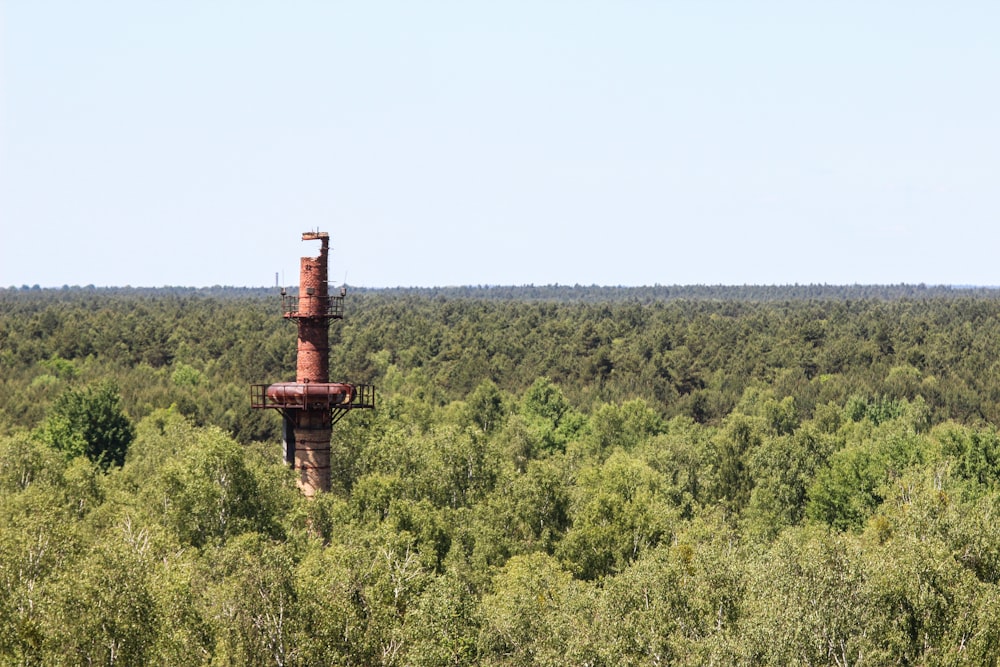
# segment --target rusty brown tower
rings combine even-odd
[[[302,235],[303,240],[319,240],[321,244],[319,257],[302,257],[298,295],[291,296],[282,290],[282,309],[284,318],[297,321],[298,332],[296,381],[251,386],[251,403],[253,408],[271,408],[279,410],[283,416],[283,436],[285,460],[298,474],[298,486],[306,496],[313,496],[317,491],[330,491],[330,444],[333,425],[351,409],[374,408],[374,386],[362,384],[334,383],[329,382],[329,321],[343,318],[344,288],[339,295],[329,296],[328,269],[329,235],[324,232],[307,232]]]

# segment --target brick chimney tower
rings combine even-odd
[[[282,288],[282,308],[284,318],[297,321],[298,332],[296,381],[251,386],[251,403],[253,408],[273,408],[282,412],[285,461],[298,472],[297,485],[308,498],[320,491],[328,492],[330,488],[330,443],[333,425],[351,409],[374,408],[374,386],[361,384],[333,383],[329,382],[329,320],[343,318],[344,289],[336,296],[329,296],[328,279],[329,235],[324,232],[305,232],[301,240],[320,240],[321,246],[319,257],[302,257],[298,295],[290,296]]]

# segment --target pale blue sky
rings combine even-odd
[[[359,285],[865,283],[1000,284],[1000,2],[899,0],[779,1],[667,0],[386,2],[170,0],[0,0],[0,285],[270,285],[279,271],[294,284],[299,256],[316,250],[298,235],[315,227],[332,233],[331,280]]]

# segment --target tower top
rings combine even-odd
[[[304,232],[302,235],[302,241],[311,240],[323,240],[325,241],[329,239],[329,235],[327,232],[312,231],[308,232]]]

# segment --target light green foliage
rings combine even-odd
[[[777,435],[788,435],[794,432],[799,424],[799,420],[794,400],[791,396],[787,396],[779,402],[773,399],[767,400],[761,408],[761,415],[764,419],[767,427],[771,432]]]
[[[195,665],[208,663],[216,643],[216,629],[212,622],[212,608],[205,596],[211,593],[208,569],[195,551],[177,549],[166,537],[166,531],[162,531],[157,537],[158,556],[150,576],[150,584],[157,603],[156,616],[160,624],[155,650],[148,659],[148,664],[171,665]],[[151,533],[157,529],[152,524],[149,529]]]
[[[196,387],[205,382],[204,374],[195,368],[183,363],[177,363],[171,375],[171,382],[178,387]]]
[[[1000,584],[1000,504],[1000,494],[992,492],[969,502],[960,504],[955,502],[951,511],[954,519],[948,526],[946,534],[956,559],[975,574],[980,581],[995,585]]]
[[[883,500],[882,487],[900,475],[907,467],[933,461],[941,456],[940,447],[929,437],[917,432],[923,420],[922,411],[918,409],[916,418],[904,402],[899,407],[902,416],[875,425],[869,420],[845,426],[847,439],[846,446],[830,455],[826,466],[818,470],[809,491],[809,500],[805,510],[808,516],[839,528],[858,528]]]
[[[469,395],[466,404],[469,420],[475,427],[488,434],[493,432],[502,426],[506,413],[503,396],[496,384],[490,380],[486,380],[478,385],[474,391]]]
[[[911,400],[918,396],[921,389],[922,374],[919,369],[907,363],[891,367],[885,379],[885,385],[887,392],[896,397]]]
[[[510,417],[498,438],[503,448],[505,454],[517,471],[524,472],[529,462],[541,455],[540,442],[530,427],[528,421],[520,415],[516,414]]]
[[[476,596],[470,585],[453,572],[448,572],[430,582],[410,609],[405,619],[404,630],[409,642],[407,654],[407,663],[429,667],[469,665],[475,662],[479,629],[476,614]]]
[[[647,440],[637,452],[661,475],[664,485],[664,492],[674,506],[679,507],[686,518],[690,518],[699,506],[709,501],[709,492],[715,485],[714,447],[710,443],[715,433],[714,429],[704,427],[685,417],[677,417],[667,423],[667,433]]]
[[[803,518],[808,498],[808,491],[817,471],[841,444],[836,436],[823,433],[810,424],[791,435],[776,436],[764,439],[761,445],[749,457],[750,475],[755,481],[744,516],[748,533],[772,538],[784,527],[797,525]]]
[[[630,450],[651,437],[663,432],[664,428],[661,417],[645,400],[635,399],[621,404],[605,404],[594,410],[588,422],[588,443],[595,453],[600,454],[610,453],[615,447]]]
[[[356,646],[348,646],[348,654],[355,657],[344,662],[366,664],[400,664],[410,646],[403,625],[409,610],[424,590],[432,576],[428,568],[424,566],[413,536],[405,532],[397,532],[384,525],[373,530],[359,532],[343,542],[348,548],[349,575],[352,588],[349,600],[353,610],[362,621]]]
[[[416,500],[396,499],[392,501],[387,514],[387,523],[395,533],[407,536],[410,541],[410,546],[418,558],[421,567],[429,571],[441,571],[444,560],[451,548],[454,529],[452,525],[453,509],[436,507],[426,499]]]
[[[494,592],[484,596],[480,603],[482,664],[509,665],[562,665],[568,662],[580,662],[580,656],[568,651],[569,646],[576,645],[592,626],[588,611],[592,606],[588,589],[560,567],[557,561],[548,555],[536,553],[512,557],[494,579]]]
[[[108,532],[68,568],[62,570],[52,584],[55,609],[47,653],[50,657],[62,654],[62,658],[48,664],[141,664],[151,661],[163,625],[157,615],[158,611],[152,579],[154,565],[148,532],[128,520]]]
[[[704,663],[728,654],[727,639],[740,597],[740,584],[732,575],[737,568],[733,552],[724,540],[695,537],[700,526],[670,545],[664,544],[644,553],[634,562],[616,576],[608,579],[600,593],[595,641],[603,664],[629,665]],[[722,526],[720,531],[718,537],[724,537],[727,531]]]
[[[61,475],[65,467],[65,460],[48,446],[24,433],[0,439],[0,493],[15,493],[23,490],[36,483],[57,485],[61,480]]]
[[[462,429],[455,425],[443,425],[424,432],[406,431],[398,427],[387,427],[380,439],[371,442],[358,453],[362,458],[354,474],[361,474],[353,483],[352,497],[357,497],[360,512],[379,508],[383,514],[391,497],[401,497],[413,500],[426,498],[435,504],[455,508],[478,502],[493,488],[499,471],[499,454],[493,441],[474,429]]]
[[[106,480],[101,473],[101,469],[86,458],[79,457],[67,463],[62,482],[58,489],[65,507],[78,519],[83,519],[94,511],[99,509],[106,500]]]
[[[79,368],[74,362],[55,355],[51,358],[46,360],[42,360],[38,362],[39,366],[44,369],[53,376],[65,380],[74,380],[79,374]]]
[[[868,602],[872,652],[868,660],[873,663],[900,660],[909,664],[933,663],[940,664],[988,664],[995,659],[1000,649],[1000,634],[997,623],[1000,618],[997,608],[998,596],[995,587],[983,585],[954,559],[945,544],[936,539],[917,539],[909,535],[898,535],[868,553],[866,567],[869,577],[863,590]]]
[[[231,537],[247,532],[257,532],[278,537],[282,532],[277,512],[284,498],[282,493],[270,494],[266,470],[252,466],[238,444],[216,429],[196,431],[194,440],[180,454],[163,465],[146,487],[147,503],[162,512],[166,523],[181,542],[197,547],[221,544]]]
[[[404,664],[406,655],[412,646],[426,643],[428,627],[405,627],[414,608],[418,608],[433,575],[422,564],[412,536],[404,531],[396,532],[386,526],[358,530],[344,525],[329,545],[310,542],[295,571],[297,663],[344,665]],[[421,612],[429,622],[428,613],[438,619],[452,612],[438,606]],[[422,654],[444,655],[423,645]],[[458,601],[466,607],[470,600]],[[425,593],[433,600],[436,593]]]
[[[0,494],[0,657],[3,661],[24,664],[42,664],[50,634],[59,621],[56,615],[59,611],[52,589],[55,581],[61,576],[75,572],[73,564],[80,549],[81,538],[79,526],[72,520],[72,515],[61,502],[57,484],[36,483],[18,492]]]
[[[480,556],[492,564],[513,554],[542,550],[551,554],[570,524],[570,482],[564,460],[554,457],[529,462],[526,471],[504,478],[488,499],[477,507],[477,538],[474,546]]]
[[[932,434],[941,443],[942,453],[954,460],[957,474],[988,489],[996,489],[1000,483],[1000,438],[994,426],[988,429],[975,429],[951,423],[936,428]]]
[[[677,518],[664,493],[660,476],[642,460],[618,450],[601,465],[582,470],[573,493],[570,515],[572,525],[556,551],[576,575],[587,580],[605,576],[620,570],[646,550],[669,538],[672,525]]]
[[[299,621],[296,631],[303,639],[299,643],[299,659],[304,664],[340,665],[355,664],[379,664],[369,641],[372,635],[368,630],[369,616],[361,579],[361,555],[357,549],[337,542],[324,547],[313,544],[297,565],[294,579]]]
[[[163,466],[194,447],[197,439],[204,436],[203,430],[198,428],[172,405],[170,408],[156,410],[137,424],[136,437],[129,449],[120,477],[127,480],[132,486],[133,490],[137,489],[158,473]]]
[[[744,587],[746,553],[719,515],[706,513],[704,517],[686,525],[670,544],[662,544],[648,551],[614,577],[608,578],[600,590],[593,641],[603,664],[628,665],[663,664],[734,664],[736,646],[742,643],[736,633]]]
[[[213,568],[209,575],[211,583],[205,597],[216,641],[212,651],[217,663],[248,665],[296,665],[299,653],[297,632],[301,630],[297,610],[297,593],[295,582],[295,562],[290,545],[273,541],[258,533],[245,533],[230,540],[212,556]]]
[[[867,655],[871,648],[869,624],[871,611],[870,602],[865,594],[866,577],[861,546],[855,540],[821,529],[785,531],[765,552],[757,555],[749,564],[746,595],[742,607],[741,636],[745,637],[744,658],[749,664],[773,665],[848,664],[873,664]]]

